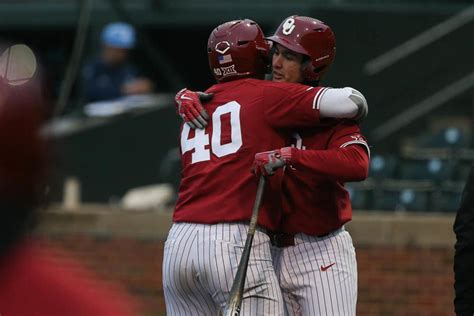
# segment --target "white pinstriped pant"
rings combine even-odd
[[[165,244],[163,264],[163,285],[167,312],[167,316],[178,315],[208,316],[219,315],[224,309],[241,256],[247,233],[248,225],[239,223],[225,223],[212,225],[188,223],[174,223],[171,229]],[[241,316],[254,315],[284,315],[284,303],[276,274],[273,265],[269,237],[261,231],[256,231],[251,251],[241,311]]]
[[[283,294],[287,315],[310,316],[356,316],[357,290],[357,262],[351,236],[345,229],[341,228],[322,238],[299,234],[295,235],[295,245],[283,248],[272,247],[275,267]]]

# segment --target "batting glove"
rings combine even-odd
[[[269,151],[265,152],[257,153],[254,160],[252,172],[253,171],[258,177],[261,173],[265,176],[270,176],[274,174],[276,169],[280,168],[291,163],[292,150],[295,149],[290,147],[286,147],[278,150]]]
[[[214,94],[210,94],[201,92],[195,92],[188,89],[184,88],[177,93],[175,97],[175,102],[177,109],[177,113],[181,116],[185,123],[189,125],[193,129],[200,128],[198,129],[203,129],[207,126],[207,122],[209,119],[209,115],[203,107],[201,102],[205,102],[211,100]]]

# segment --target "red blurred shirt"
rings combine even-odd
[[[251,170],[255,153],[283,147],[291,134],[288,128],[309,127],[316,126],[319,121],[319,111],[315,106],[320,88],[313,88],[299,84],[277,83],[253,79],[243,79],[214,85],[206,91],[215,94],[213,100],[205,106],[211,119],[205,130],[190,130],[187,125],[183,125],[181,135],[182,175],[178,198],[173,218],[174,222],[189,222],[211,224],[225,222],[249,221],[257,189],[257,181]],[[269,229],[274,229],[280,220],[279,203],[269,188],[263,198],[258,224]],[[278,190],[280,186],[278,174],[269,186],[275,185],[274,190]]]
[[[283,185],[282,205],[284,213],[279,230],[291,234],[301,233],[320,236],[339,228],[352,219],[352,209],[349,195],[344,186],[344,182],[364,180],[367,176],[369,160],[369,149],[365,137],[361,135],[358,125],[349,121],[343,121],[336,125],[328,125],[299,131],[298,135],[294,135],[294,147],[302,149],[295,152],[292,156],[292,167],[287,167],[284,174]]]
[[[0,261],[0,314],[7,316],[91,316],[95,315],[106,316],[124,316],[137,315],[134,310],[128,297],[117,290],[94,279],[91,274],[77,264],[61,259],[58,253],[32,244],[24,243],[7,253]]]

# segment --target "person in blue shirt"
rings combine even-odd
[[[102,49],[99,57],[87,63],[82,72],[83,79],[84,99],[85,102],[91,102],[115,99],[126,95],[150,93],[154,88],[150,80],[139,76],[136,68],[128,60],[130,50],[134,48],[136,40],[135,29],[131,25],[121,22],[114,22],[105,26],[101,34]]]

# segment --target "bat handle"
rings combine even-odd
[[[257,227],[258,218],[259,210],[266,182],[266,178],[262,175],[260,175],[260,177],[258,185],[256,197],[252,213],[250,221],[249,226],[248,234],[254,235],[255,232]]]
[[[239,264],[232,286],[223,316],[240,316],[240,309],[243,297],[246,275],[250,254],[251,247],[253,242],[254,235],[257,227],[259,210],[264,190],[266,179],[262,174],[259,180],[255,202],[253,208],[246,240],[245,244]]]

